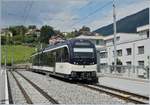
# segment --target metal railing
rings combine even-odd
[[[149,68],[148,67],[146,68],[138,66],[130,66],[116,65],[118,66],[110,65],[106,65],[104,66],[100,66],[99,71],[98,69],[98,73],[104,74],[108,74],[113,75],[127,77],[134,78],[149,79]],[[115,69],[116,67],[116,71]]]

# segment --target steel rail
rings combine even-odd
[[[39,92],[47,99],[52,103],[55,104],[59,104],[59,102],[53,98],[47,93],[44,91],[42,90],[44,89],[42,89],[30,80],[26,77],[17,71],[14,71],[17,73],[27,81],[37,90],[39,91],[37,92]]]
[[[10,72],[15,80],[18,86],[21,91],[21,92],[23,95],[25,99],[28,104],[33,104],[32,100],[31,99],[28,95],[24,88],[22,86],[19,82],[18,80],[12,72],[11,70]]]
[[[134,93],[127,91],[123,90],[110,87],[102,85],[96,84],[95,85],[95,86],[99,86],[98,87],[107,89],[118,92],[125,94],[126,94],[140,98],[147,100],[149,100],[149,97],[147,96],[142,95]]]
[[[8,85],[8,90],[9,100],[10,105],[11,104],[15,103],[13,101],[11,88],[9,79],[8,72],[9,71],[6,71],[7,75],[7,79],[8,83],[7,81]]]
[[[149,104],[147,102],[143,101],[133,98],[132,97],[131,95],[119,93],[114,92],[110,91],[107,90],[109,89],[105,90],[107,89],[102,89],[99,87],[92,87],[95,85],[92,86],[91,84],[91,86],[87,84],[79,84],[77,85],[82,86],[90,89],[96,91],[105,93],[119,98],[124,100],[128,102],[132,102],[138,104]]]

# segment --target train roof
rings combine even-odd
[[[54,45],[50,45],[43,50],[45,50],[50,49],[61,46],[68,45],[69,45],[75,42],[76,41],[80,41],[78,40],[82,41],[80,40],[86,41],[90,41],[86,39],[72,39],[70,40],[66,40],[62,42],[60,42]]]
[[[89,40],[85,39],[69,39],[71,40],[66,40],[62,42],[60,42],[54,45],[48,45],[48,47],[44,48],[38,52],[32,55],[33,56],[41,53],[47,50],[48,50],[59,47],[66,45],[69,45],[77,41],[82,41],[80,40],[84,41],[88,41],[91,42]]]

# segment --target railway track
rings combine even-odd
[[[12,72],[10,72],[15,80],[18,86],[21,91],[21,92],[23,95],[25,99],[28,104],[33,104],[33,101],[32,103],[31,99],[23,87],[19,82],[18,80]]]
[[[89,88],[95,91],[101,92],[111,95],[115,97],[117,97],[126,101],[126,102],[130,102],[138,104],[148,104],[149,102],[149,97],[147,96],[141,95],[134,93],[133,93],[126,91],[114,88],[101,85],[97,84],[91,85],[78,83],[77,84],[84,87]],[[68,81],[60,80],[63,81],[68,83]]]
[[[90,89],[87,90],[91,89],[91,92],[97,91],[99,91],[94,93],[99,94],[104,93],[110,97],[115,98],[118,100],[122,100],[120,102],[124,101],[124,103],[129,103],[144,104],[148,104],[149,99],[150,98],[145,96],[134,94],[136,93],[125,92],[127,91],[120,90],[105,86],[97,84],[92,85],[86,84],[77,83],[78,84],[77,85],[82,86],[82,89],[84,86],[84,90],[86,90],[85,87]],[[39,87],[39,86],[43,86],[41,85],[37,82],[33,80],[35,79],[30,78],[30,76],[28,77],[28,74],[26,74],[26,75],[21,72],[17,71],[19,72],[16,71],[10,74],[13,74],[11,75],[15,74],[14,77],[15,75],[18,79],[21,78],[25,80],[23,81],[27,81],[29,83],[41,94],[50,102],[54,104],[59,104],[58,101],[55,100],[51,97]],[[34,100],[33,102],[31,98],[31,102],[30,104],[34,103]],[[57,97],[58,100],[62,100],[60,99]],[[101,99],[97,99],[100,100],[104,98],[99,98]],[[65,94],[70,94],[66,92]],[[63,101],[59,101],[60,103]],[[48,93],[50,94],[53,92]],[[29,78],[31,79],[29,80],[28,78]],[[28,104],[30,102],[29,100]],[[76,83],[75,84],[73,85],[76,85]],[[38,84],[38,86],[37,85],[35,84]],[[22,87],[24,88],[23,85]],[[25,91],[27,90],[26,88]],[[53,86],[52,84],[51,86]],[[105,102],[107,102],[106,100]],[[30,96],[29,97],[30,99]],[[64,98],[65,100],[65,97]]]
[[[110,95],[117,97],[126,101],[127,102],[132,102],[136,104],[149,104],[149,97],[144,96],[133,93],[128,92],[126,91],[113,88],[97,84],[93,85],[83,84],[78,84],[78,85],[91,89],[95,91],[102,92],[103,92]]]
[[[12,96],[12,91],[10,85],[10,83],[9,79],[10,79],[8,75],[8,71],[5,73],[7,73],[7,77],[8,89],[9,100],[9,104],[14,104]]]
[[[34,101],[32,100],[32,96],[29,96],[32,94],[29,95],[27,91],[22,85],[19,81],[15,74],[15,73],[23,79],[33,87],[31,88],[33,88],[42,96],[51,103],[54,104],[59,104],[59,102],[51,97],[51,96],[44,91],[38,86],[30,80],[20,73],[16,71],[14,72],[10,71],[10,73],[16,82],[18,86],[21,91],[21,92],[25,99],[27,104],[34,104]],[[11,97],[12,97],[11,93],[11,88],[9,88],[9,95],[10,97],[11,95],[10,99],[11,98],[10,100],[12,102],[9,102],[13,104],[13,97],[12,99]]]

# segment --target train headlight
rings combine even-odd
[[[75,64],[79,64],[77,62],[73,62]]]

